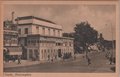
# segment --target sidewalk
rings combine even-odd
[[[4,62],[3,66],[4,64],[4,68],[8,68],[17,67],[28,66],[40,64],[45,63],[58,63],[62,61],[62,58],[61,60],[57,60],[53,62],[49,61],[37,61],[25,60],[21,60],[21,64],[18,64],[18,63],[17,59],[14,63],[13,61],[5,62]],[[66,61],[67,61],[67,60],[66,59]]]
[[[21,65],[20,63],[19,65],[17,61],[13,62],[12,61],[5,63],[4,64],[4,68],[16,67],[27,66],[33,65],[40,64],[40,61],[35,61],[25,60],[21,60]]]
[[[4,68],[10,68],[15,67],[28,66],[40,64],[45,63],[61,63],[66,62],[64,63],[68,62],[72,61],[70,62],[80,61],[83,57],[85,54],[76,54],[76,59],[72,58],[73,59],[65,59],[63,62],[62,58],[60,61],[59,59],[53,62],[47,61],[46,62],[42,61],[37,61],[25,60],[21,60],[21,65],[20,63],[19,65],[17,60],[14,62],[12,61],[4,63]]]

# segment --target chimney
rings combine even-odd
[[[14,10],[12,13],[12,23],[14,23]]]

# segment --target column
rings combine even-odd
[[[27,49],[27,61],[29,58],[29,49]]]

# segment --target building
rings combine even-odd
[[[4,45],[4,59],[5,57],[6,52],[8,56],[9,55],[7,58],[8,58],[8,60],[13,58],[14,56],[14,58],[18,56],[18,55],[22,55],[22,50],[21,46],[18,45],[18,36],[17,25],[12,22],[13,21],[8,20],[4,21],[3,26],[4,35],[3,33],[4,39],[4,43],[3,41]]]
[[[62,36],[63,31],[62,30],[62,26],[58,25],[55,23],[51,21],[44,19],[32,16],[25,16],[23,17],[18,17],[17,16],[16,21],[18,25],[19,40],[19,44],[21,45],[24,50],[24,54],[23,55],[24,59],[31,60],[33,59],[43,61],[53,60],[57,60],[62,58],[66,56],[67,54],[67,57],[73,56],[74,55],[73,42],[73,38],[65,37]]]

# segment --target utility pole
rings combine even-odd
[[[111,60],[113,61],[113,56],[115,45],[114,47],[113,35],[112,24],[110,24],[111,28],[112,38],[112,46],[111,57],[112,59]]]
[[[115,45],[114,47],[113,35],[113,29],[112,24],[111,22],[110,27],[111,37],[112,47],[110,56],[109,60],[111,65],[113,61],[113,56]],[[107,24],[106,25],[107,27]]]

